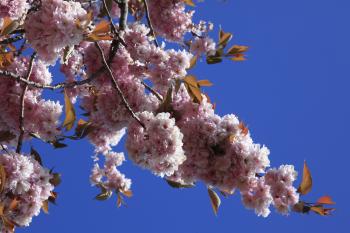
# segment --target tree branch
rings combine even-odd
[[[17,35],[17,36],[2,40],[1,42],[0,40],[0,45],[7,44],[9,44],[23,39],[23,35]]]
[[[143,81],[141,81],[141,82],[147,90],[148,90],[157,97],[158,100],[163,101],[163,97],[155,90],[150,86],[148,85]]]
[[[147,0],[143,0],[144,6],[145,6],[146,18],[150,29],[150,33],[154,38],[154,42],[157,47],[159,47],[159,44],[156,37],[155,32],[152,25],[150,17],[148,5]]]
[[[24,88],[22,94],[20,97],[20,109],[19,124],[20,134],[18,138],[18,142],[16,150],[17,153],[20,153],[21,151],[23,140],[25,128],[24,130],[24,110],[25,94],[28,88],[28,85],[26,84],[25,83]],[[25,80],[29,80],[30,77],[32,72],[34,60],[36,56],[36,52],[34,52],[31,57],[27,73],[25,79]]]
[[[113,73],[108,64],[104,55],[104,53],[98,42],[95,42],[95,44],[99,51],[103,62],[104,66],[107,70],[111,79],[113,85],[122,101],[124,105],[134,119],[144,128],[145,128],[145,126],[131,108],[125,97],[116,80]]]
[[[6,78],[13,79],[16,81],[21,82],[30,87],[38,88],[43,89],[55,90],[63,88],[71,88],[82,85],[90,83],[93,80],[100,74],[104,71],[105,67],[101,67],[101,68],[91,75],[89,78],[82,80],[70,82],[66,82],[58,83],[54,85],[48,85],[42,84],[28,80],[18,75],[8,71],[4,70],[0,70],[0,78]]]
[[[125,30],[127,26],[128,8],[128,0],[114,0],[115,3],[117,3],[119,8],[120,8],[121,14],[120,18],[119,19],[119,28],[122,32],[123,31]]]

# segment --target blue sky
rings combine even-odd
[[[199,184],[195,189],[181,190],[172,189],[161,179],[135,166],[129,161],[120,169],[133,179],[134,196],[127,200],[128,207],[117,208],[115,198],[105,202],[100,202],[93,200],[98,190],[90,186],[88,178],[92,164],[91,156],[94,148],[85,141],[80,141],[70,145],[67,149],[53,150],[47,145],[35,144],[46,165],[62,173],[63,182],[57,190],[60,194],[57,206],[51,206],[49,215],[42,214],[34,219],[30,228],[16,230],[21,233],[31,232],[40,233],[48,232],[53,233],[94,232],[204,233],[255,232],[262,231],[291,233],[298,232],[339,233],[348,232],[349,225],[349,202],[350,190],[347,176],[350,159],[347,149],[349,141],[350,120],[350,70],[350,28],[350,2],[346,0],[295,0],[291,1],[271,0],[229,0],[225,1],[207,0],[197,6],[196,19],[210,20],[217,26],[221,25],[224,30],[234,33],[233,44],[249,45],[248,60],[242,63],[234,63],[227,61],[221,64],[208,66],[203,61],[192,71],[198,78],[211,80],[215,85],[207,90],[213,101],[217,103],[218,114],[236,113],[247,124],[255,141],[267,145],[271,151],[270,158],[272,167],[285,163],[292,164],[301,172],[304,159],[308,162],[314,179],[313,191],[304,199],[311,201],[323,195],[331,195],[337,203],[333,216],[323,217],[314,214],[306,215],[292,214],[287,217],[276,214],[274,210],[268,218],[257,217],[253,211],[244,209],[238,194],[223,200],[217,217],[213,214],[204,184]],[[123,144],[116,149],[123,150]]]

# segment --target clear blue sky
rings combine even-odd
[[[313,191],[305,198],[311,201],[322,195],[331,195],[337,203],[333,216],[323,217],[314,214],[306,215],[292,214],[287,217],[276,214],[274,209],[268,218],[257,217],[253,212],[244,208],[238,195],[223,200],[218,216],[214,217],[204,185],[200,183],[195,189],[183,190],[172,189],[162,180],[135,166],[129,161],[121,168],[133,181],[134,197],[127,200],[128,207],[116,208],[115,197],[105,203],[92,200],[99,190],[90,186],[89,175],[92,164],[91,156],[94,149],[85,140],[71,145],[67,149],[53,150],[48,146],[40,144],[38,148],[46,165],[62,173],[63,179],[61,186],[57,189],[59,193],[58,206],[51,206],[49,215],[42,214],[34,220],[30,228],[17,230],[17,232],[84,233],[110,232],[185,233],[273,232],[295,233],[311,232],[326,233],[331,232],[342,233],[349,232],[350,191],[348,175],[350,160],[349,147],[350,117],[350,26],[350,0],[263,0],[227,0],[226,2],[217,0],[207,0],[198,5],[196,18],[209,20],[235,34],[234,43],[249,45],[248,61],[241,63],[234,63],[227,61],[222,64],[211,66],[202,63],[192,72],[202,79],[210,79],[215,85],[207,90],[217,106],[217,110],[219,114],[235,113],[248,124],[255,141],[267,145],[271,151],[270,159],[273,167],[285,163],[294,164],[301,172],[303,160],[307,160],[314,179]]]

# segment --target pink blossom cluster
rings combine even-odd
[[[83,109],[89,114],[89,121],[93,123],[98,129],[88,137],[96,147],[96,151],[104,153],[111,150],[111,146],[115,145],[124,133],[124,129],[128,124],[132,118],[128,110],[123,103],[121,98],[115,89],[113,85],[110,77],[107,73],[103,73],[92,81],[93,86],[89,92],[81,94],[82,104]],[[111,62],[110,67],[114,74],[116,80],[131,109],[135,112],[146,111],[152,111],[157,107],[158,102],[154,95],[145,93],[145,88],[141,83],[140,77],[135,76],[132,69],[133,61],[125,48],[120,48]],[[87,75],[92,74],[102,66],[100,54],[93,43],[85,51],[85,64],[87,68]],[[106,58],[108,56],[110,43],[100,43],[104,50]]]
[[[192,42],[190,48],[191,52],[198,55],[203,55],[201,54],[208,55],[214,55],[216,50],[216,43],[211,38],[207,37],[196,37]]]
[[[215,114],[212,106],[203,95],[203,100],[200,104],[192,102],[185,87],[181,86],[173,101],[174,114],[177,118],[176,122],[184,136],[184,150],[187,158],[184,162],[170,179],[183,184],[191,184],[199,180],[203,181],[207,184],[213,186],[226,193],[232,193],[235,189],[239,189],[242,195],[243,201],[247,207],[255,209],[257,214],[265,217],[270,213],[269,208],[270,204],[274,204],[279,212],[287,213],[290,207],[298,201],[298,197],[292,184],[296,177],[293,166],[283,166],[278,170],[271,170],[266,173],[266,182],[264,177],[258,178],[257,174],[263,174],[270,163],[268,158],[269,150],[264,146],[258,144],[254,144],[250,136],[249,132],[245,132],[243,127],[235,115],[228,115],[221,117]]]
[[[143,122],[145,127],[142,127],[138,122],[134,121],[128,126],[128,137],[126,143],[126,148],[131,159],[138,165],[149,169],[154,173],[162,177],[165,176],[171,176],[186,159],[186,157],[182,148],[183,142],[182,143],[183,135],[175,124],[175,119],[170,117],[170,113],[160,113],[156,115],[150,112],[143,112],[138,115],[142,123]]]
[[[185,50],[166,49],[164,44],[160,47],[154,46],[153,39],[148,36],[150,29],[143,24],[137,23],[129,25],[129,27],[125,33],[124,37],[123,37],[127,45],[127,49],[131,57],[134,61],[133,70],[134,73],[139,73],[140,77],[148,78],[152,81],[154,88],[162,94],[165,94],[170,85],[173,84],[176,79],[182,79],[187,73],[186,69],[190,66],[190,61],[193,55]]]
[[[57,102],[41,99],[42,90],[41,89],[29,87],[24,98],[24,120],[25,138],[28,138],[28,133],[34,133],[40,136],[44,140],[52,140],[61,132],[58,128],[59,121],[62,111],[62,106]],[[0,131],[9,131],[18,136],[19,134],[20,99],[25,85],[5,77],[0,77],[0,94],[2,97],[0,100]],[[38,61],[34,61],[31,75],[28,80],[43,84],[50,84],[52,79],[47,66],[39,60]],[[6,68],[6,70],[25,77],[28,71],[29,63],[29,58],[16,58],[13,63]],[[18,140],[12,140],[12,144]]]
[[[265,176],[265,183],[271,187],[271,194],[273,199],[273,203],[277,210],[279,212],[283,214],[288,214],[290,207],[295,205],[299,199],[299,195],[296,190],[293,186],[293,182],[297,179],[297,173],[294,169],[294,166],[290,165],[282,165],[277,169],[272,169],[267,172]]]
[[[105,162],[103,168],[100,168],[99,164],[95,163],[91,173],[90,180],[93,185],[98,185],[102,186],[106,189],[111,191],[124,192],[130,190],[131,184],[131,180],[125,177],[125,175],[120,172],[117,167],[122,165],[123,161],[125,161],[124,153],[109,152],[105,154]]]
[[[156,34],[168,40],[177,42],[182,40],[184,36],[187,32],[191,31],[192,23],[192,18],[194,11],[185,12],[185,3],[181,0],[175,0],[171,1],[167,0],[149,0],[148,3],[149,4],[150,18]]]
[[[267,217],[270,213],[270,211],[269,206],[270,206],[272,202],[271,191],[270,186],[266,184],[264,177],[259,178],[261,179],[256,179],[253,183],[252,181],[251,187],[247,190],[241,192],[242,198],[242,200],[245,206],[250,209],[254,209],[256,214],[259,216]]]
[[[78,20],[84,21],[87,13],[82,7],[79,2],[58,0],[46,0],[41,2],[41,6],[38,10],[27,15],[24,26],[26,33],[26,37],[33,49],[37,51],[41,59],[50,64],[54,64],[58,56],[62,55],[64,48],[79,44],[83,38],[84,28],[81,28],[78,24]]]
[[[6,176],[4,188],[0,194],[0,202],[3,207],[6,218],[17,225],[22,226],[28,226],[32,220],[33,217],[39,215],[43,202],[47,200],[52,195],[51,192],[55,187],[49,182],[52,176],[48,170],[40,165],[38,162],[31,157],[13,152],[8,153],[1,153],[0,158],[0,165],[5,169]],[[1,232],[7,232],[6,225],[2,225]],[[10,204],[17,200],[17,204],[14,206]]]
[[[1,0],[0,3],[0,18],[9,17],[13,19],[18,19],[22,17],[26,12],[27,9],[28,11],[29,6],[26,0]]]
[[[214,186],[223,191],[230,192],[236,188],[243,190],[247,189],[255,178],[256,173],[262,173],[269,164],[268,156],[269,150],[265,147],[258,144],[254,144],[249,133],[244,133],[240,127],[240,123],[236,116],[232,115],[228,115],[221,117],[215,114],[212,106],[203,95],[203,101],[199,104],[195,103],[191,100],[186,88],[182,85],[174,99],[173,106],[178,117],[177,124],[184,135],[184,148],[187,159],[178,171],[177,178],[181,178],[182,182],[188,183],[192,183],[199,179],[210,185]]]

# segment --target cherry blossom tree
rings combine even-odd
[[[303,202],[300,197],[310,191],[312,184],[311,174],[305,162],[302,180],[298,190],[292,185],[298,175],[293,165],[282,165],[278,168],[269,168],[269,148],[253,141],[250,130],[233,114],[222,116],[215,114],[215,106],[201,88],[213,85],[210,81],[197,79],[190,69],[203,60],[209,65],[219,63],[225,58],[235,62],[244,61],[248,46],[231,45],[232,34],[216,28],[209,22],[193,20],[195,2],[191,0],[36,0],[2,0],[0,4],[0,92],[1,96],[0,103],[0,200],[1,232],[14,232],[15,227],[26,227],[41,210],[48,212],[48,202],[55,202],[57,195],[54,189],[60,182],[60,174],[44,167],[39,153],[33,148],[28,152],[22,151],[22,145],[32,140],[39,140],[56,148],[66,147],[65,141],[87,139],[95,148],[93,153],[94,163],[89,181],[101,191],[95,199],[105,200],[116,194],[119,206],[125,202],[125,197],[132,197],[131,187],[132,181],[118,170],[126,158],[123,154],[113,149],[125,135],[128,158],[141,167],[164,179],[173,188],[190,188],[200,181],[207,186],[212,206],[216,214],[220,205],[219,192],[226,197],[240,191],[244,206],[255,211],[258,216],[268,217],[271,205],[280,213],[286,215],[293,211],[301,213],[315,212],[321,215],[329,215],[333,208],[323,207],[334,203],[329,196],[324,196],[314,203]],[[44,90],[61,92],[64,96],[64,104],[43,97]],[[50,66],[59,66],[66,80],[58,83],[49,70]],[[84,113],[77,117],[76,110],[77,100]],[[211,36],[217,31],[219,35],[218,39]]]

